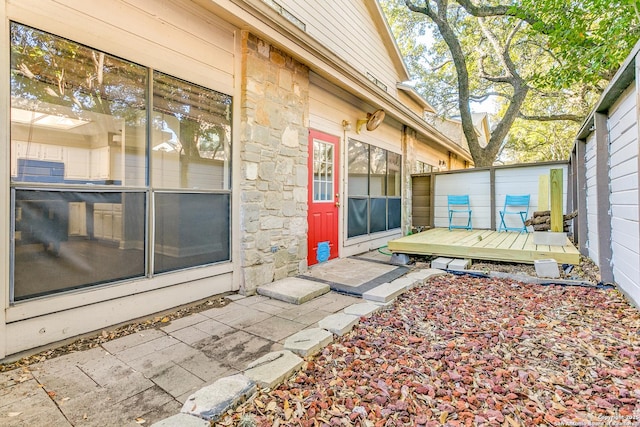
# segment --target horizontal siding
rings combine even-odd
[[[595,133],[591,133],[587,140],[585,154],[586,176],[586,207],[587,229],[587,240],[586,245],[589,257],[597,262],[599,259],[599,247],[598,224],[597,210],[598,206],[596,180],[596,144]]]
[[[234,70],[235,30],[222,20],[187,1],[123,0],[102,0],[98,2],[82,0],[13,0],[8,2],[7,11],[9,18],[55,34],[123,58],[228,94],[232,93]]]
[[[311,73],[311,82],[309,92],[309,115],[310,127],[331,134],[354,139],[369,144],[377,146],[396,153],[402,154],[401,142],[402,138],[401,128],[392,127],[390,120],[385,120],[374,132],[370,132],[363,126],[360,134],[356,134],[356,123],[358,119],[366,118],[366,112],[372,112],[376,109],[367,105],[357,98],[323,79],[315,73]],[[344,119],[351,122],[352,130],[345,133],[341,124]]]
[[[638,172],[638,126],[635,85],[631,85],[620,97],[609,113],[608,123],[609,133],[609,169],[611,216],[611,226],[612,264],[614,281],[630,296],[637,302],[640,301],[640,228],[638,211],[639,207]]]
[[[468,194],[470,197],[470,204],[472,211],[472,222],[474,228],[487,229],[491,227],[490,216],[491,207],[490,184],[490,175],[488,171],[480,171],[476,172],[470,172],[449,174],[435,175],[434,212],[434,223],[435,227],[448,227],[449,223],[448,219],[447,200],[447,195],[461,195]]]
[[[529,217],[531,217],[534,211],[538,210],[538,193],[540,176],[550,174],[551,169],[563,169],[563,212],[566,205],[568,170],[566,166],[562,165],[546,166],[536,166],[502,169],[496,170],[495,177],[495,210],[496,226],[499,226],[499,211],[503,209],[506,195],[530,195]],[[520,226],[516,216],[511,215],[504,221],[514,221],[505,225],[511,227]]]
[[[342,59],[365,75],[369,72],[387,86],[388,93],[397,96],[396,84],[400,79],[380,34],[381,29],[377,28],[365,3],[372,0],[327,0],[319,1],[297,0],[277,0],[281,5],[299,19],[306,24],[307,33]]]

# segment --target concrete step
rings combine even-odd
[[[326,293],[330,292],[330,286],[327,284],[303,279],[295,277],[290,277],[284,279],[278,280],[268,284],[260,286],[256,289],[258,294],[271,298],[294,304],[302,304]]]

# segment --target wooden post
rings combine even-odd
[[[563,209],[562,205],[563,189],[563,169],[551,169],[550,174],[551,207],[551,232],[563,232]]]
[[[538,211],[545,211],[549,210],[549,185],[550,187],[549,179],[549,175],[539,175],[538,203],[537,208]]]

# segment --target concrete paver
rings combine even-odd
[[[351,315],[343,313],[336,313],[331,315],[330,315],[318,322],[319,327],[328,331],[336,335],[341,336],[345,334],[351,330],[359,321],[359,316]]]
[[[275,352],[269,353],[251,363],[244,372],[244,375],[251,379],[259,386],[263,388],[273,388],[287,378],[294,372],[300,368],[304,362],[304,360],[289,350],[282,350]]]
[[[71,353],[20,369],[0,374],[0,426],[50,425],[59,426],[103,426],[108,425],[133,426],[158,424],[165,427],[188,426],[186,419],[195,422],[194,426],[205,426],[207,421],[179,412],[190,395],[222,379],[244,372],[248,365],[267,354],[284,350],[287,339],[301,332],[308,333],[310,326],[337,313],[357,320],[375,306],[356,297],[330,292],[298,305],[260,295],[249,296],[229,295],[231,303],[224,307],[216,307],[174,320],[157,329],[145,330],[101,344],[97,348]],[[429,269],[411,272],[411,278],[419,281],[443,271]],[[319,349],[310,350],[308,354],[326,346],[327,337],[320,339]]]
[[[222,378],[212,384],[197,391],[186,400],[182,408],[181,412],[187,414],[194,415],[209,420],[215,420],[228,409],[237,402],[246,398],[255,392],[256,388],[256,383],[246,376],[241,374],[238,374],[233,376]]]
[[[297,304],[301,304],[311,300],[329,292],[331,287],[327,284],[294,277],[290,277],[276,281],[260,287],[257,290],[260,295],[266,296],[274,299]]]
[[[266,339],[276,342],[280,342],[289,336],[300,330],[300,323],[274,316],[244,329],[245,331]]]
[[[285,349],[290,351],[302,357],[314,354],[329,344],[333,341],[333,335],[332,333],[320,328],[313,328],[300,331],[286,339],[284,345]]]

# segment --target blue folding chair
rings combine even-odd
[[[500,224],[497,232],[505,231],[509,231],[527,232],[525,222],[527,218],[528,214],[530,199],[530,195],[506,195],[503,210],[499,211],[500,217]],[[517,215],[522,222],[522,227],[508,227],[505,222],[505,215]]]
[[[471,217],[472,213],[470,206],[469,195],[448,195],[448,207],[449,229],[450,230],[455,228],[459,229],[463,229],[472,230],[472,221]],[[468,216],[466,225],[453,225],[452,222],[454,213],[462,213]]]

